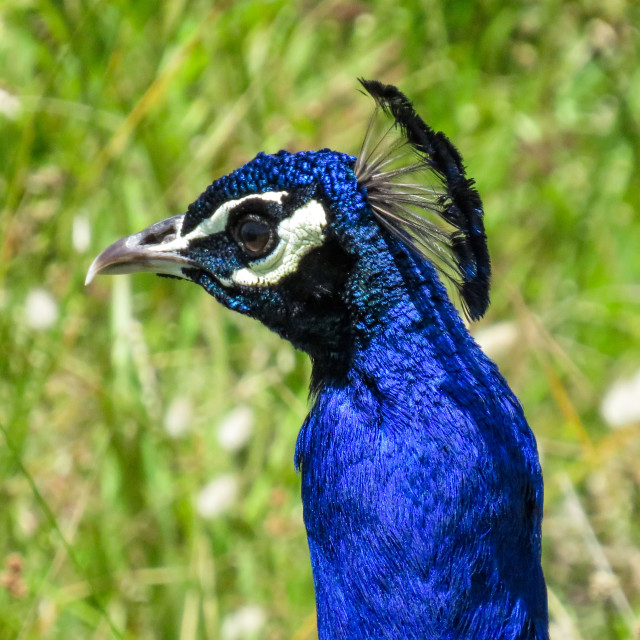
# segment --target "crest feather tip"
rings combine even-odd
[[[376,103],[377,108],[370,122],[354,169],[359,182],[367,191],[367,198],[374,214],[383,227],[401,241],[408,249],[433,263],[440,273],[456,286],[466,313],[471,319],[479,319],[488,308],[491,267],[484,228],[482,202],[472,180],[467,178],[461,155],[444,133],[434,131],[416,112],[411,102],[397,87],[374,80],[359,78],[359,82]],[[376,139],[376,131],[379,127],[380,113],[392,118],[392,124],[382,130],[382,135]],[[430,184],[423,184],[429,175],[433,179]]]

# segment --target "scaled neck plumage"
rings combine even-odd
[[[296,458],[302,473],[302,493],[316,592],[320,638],[454,638],[458,640],[545,639],[546,604],[543,578],[539,567],[542,484],[533,439],[518,404],[498,372],[475,345],[429,264],[423,264],[391,240],[391,251],[377,253],[376,268],[385,269],[385,279],[376,277],[375,270],[347,283],[350,312],[358,315],[348,369],[335,375],[325,375],[313,408],[299,436]]]

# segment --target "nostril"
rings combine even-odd
[[[175,229],[171,228],[164,231],[156,232],[152,232],[148,234],[140,240],[139,244],[140,246],[157,245],[173,241],[176,237]]]
[[[157,246],[169,244],[179,237],[179,231],[181,224],[182,216],[173,216],[175,217],[158,222],[139,234],[137,238],[137,244],[142,247],[149,246]]]

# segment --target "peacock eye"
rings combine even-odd
[[[253,258],[263,257],[270,253],[276,243],[277,237],[276,230],[268,221],[261,217],[254,215],[248,215],[238,220],[234,227],[234,236],[236,241],[247,255]]]

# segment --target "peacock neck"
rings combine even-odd
[[[486,359],[467,332],[428,265],[415,264],[407,253],[399,253],[386,265],[384,281],[373,273],[351,286],[354,339],[348,358],[331,376],[326,365],[316,400],[299,436],[296,459],[302,471],[302,498],[315,584],[320,638],[433,638],[505,640],[546,638],[546,595],[540,564],[540,534],[542,484],[535,443],[516,400],[493,364]]]

